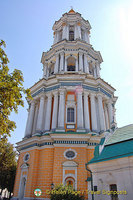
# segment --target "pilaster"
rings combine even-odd
[[[100,127],[100,131],[103,132],[106,130],[105,125],[105,119],[103,105],[103,99],[101,94],[99,94],[97,95],[98,101],[99,113]]]
[[[83,53],[81,52],[79,52],[79,70],[82,71],[83,71]]]
[[[85,125],[85,129],[88,131],[90,131],[90,121],[89,112],[88,101],[88,97],[89,93],[85,91],[84,92],[84,117]]]
[[[93,132],[97,132],[98,131],[97,122],[96,109],[96,104],[95,100],[96,94],[92,93],[90,94],[91,108],[91,116],[92,126],[92,130]]]
[[[44,116],[44,109],[45,97],[43,94],[40,98],[40,103],[38,115],[37,121],[36,132],[40,133],[42,131],[42,127]]]
[[[57,120],[58,106],[58,91],[54,91],[56,92],[53,92],[54,98],[53,112],[52,121],[52,130],[55,130],[57,127]]]
[[[59,63],[59,54],[56,54],[56,61],[54,71],[55,74],[58,73]]]
[[[52,94],[51,93],[47,93],[46,95],[48,99],[47,101],[46,114],[45,127],[45,131],[49,131],[50,129],[50,124],[51,114],[51,110],[52,98]]]
[[[80,91],[77,91],[77,132],[82,131],[84,131],[83,114],[83,108],[82,95],[82,91],[78,90]]]
[[[65,90],[64,89],[60,89],[59,92],[59,106],[58,121],[58,131],[65,131],[64,126],[64,118],[65,112],[64,114],[65,110]]]
[[[33,101],[32,100],[30,109],[29,113],[26,127],[25,136],[26,137],[30,137],[32,132],[32,127],[33,129],[32,125],[33,126],[34,115],[35,107],[35,101]]]

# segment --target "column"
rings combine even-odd
[[[56,32],[52,33],[54,34],[54,45],[57,41],[57,33]]]
[[[78,25],[75,25],[74,30],[75,28],[74,33],[74,39],[75,41],[78,37],[77,26]]]
[[[110,99],[107,104],[107,105],[109,116],[110,127],[111,129],[111,125],[113,121],[113,114],[112,103]]]
[[[35,102],[33,101],[32,100],[30,109],[29,113],[26,127],[25,136],[26,137],[30,137],[31,135],[33,123],[34,116],[35,106]]]
[[[85,40],[88,44],[89,42],[89,36],[88,31],[85,31]]]
[[[78,72],[78,58],[76,58],[76,72]]]
[[[60,67],[60,71],[64,71],[64,52],[61,52]]]
[[[43,67],[43,78],[46,78],[47,74],[47,64],[45,63]]]
[[[59,101],[59,106],[58,121],[58,128],[63,131],[64,131],[64,119],[65,105],[65,89],[64,91],[63,89],[59,91],[59,96],[60,94]]]
[[[92,93],[90,94],[91,108],[91,117],[92,127],[92,131],[97,132],[98,129],[97,124],[96,108],[95,96],[96,95]]]
[[[54,72],[55,74],[58,73],[59,61],[59,54],[56,54],[56,61],[54,69]]]
[[[77,38],[80,39],[81,39],[81,27],[79,22],[77,25]]]
[[[77,129],[83,129],[83,108],[82,95],[82,91],[77,91]]]
[[[90,67],[91,61],[89,59],[88,64],[88,72],[90,75]]]
[[[94,75],[95,79],[97,77],[96,72],[96,70],[95,63],[92,64],[93,68]]]
[[[106,129],[107,131],[109,128],[109,119],[107,109],[106,103],[104,106],[105,116]]]
[[[49,131],[50,130],[50,126],[51,114],[51,107],[52,101],[52,97],[51,93],[48,93],[47,96],[48,97],[46,110],[46,114],[45,127],[45,131]]]
[[[82,71],[83,71],[83,53],[79,52],[79,70]]]
[[[46,76],[48,79],[49,75],[49,64],[47,64]]]
[[[55,130],[57,127],[57,119],[58,105],[58,91],[54,91],[56,92],[53,92],[54,98],[53,112],[52,121],[52,130]]]
[[[88,63],[87,56],[88,55],[84,54],[84,63],[85,69],[85,73],[89,73],[88,68]]]
[[[37,119],[38,113],[38,104],[36,104],[35,109],[35,113],[33,125],[33,129],[32,134],[34,135],[36,132]]]
[[[56,34],[56,42],[59,42],[59,31],[57,31]]]
[[[90,128],[90,120],[89,113],[88,100],[88,92],[84,92],[84,114],[85,126],[85,130],[86,128],[89,132]]]
[[[67,71],[67,58],[65,58],[65,70],[63,71]]]
[[[99,113],[100,127],[100,131],[102,132],[106,130],[105,125],[105,119],[103,105],[102,98],[101,94],[98,94],[97,99],[98,97],[98,103]]]
[[[70,26],[66,25],[66,39],[69,40],[69,27]]]
[[[99,79],[100,75],[100,65],[98,61],[97,60],[96,65],[97,76]]]
[[[66,39],[67,37],[66,38],[67,34],[67,27],[65,23],[63,23],[63,28],[62,35],[62,39]]]
[[[40,103],[38,115],[37,122],[36,130],[37,132],[41,132],[42,130],[43,121],[44,117],[44,110],[45,96],[41,96],[40,99]]]

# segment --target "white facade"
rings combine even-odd
[[[117,97],[114,97],[114,93],[115,89],[100,78],[100,66],[102,59],[100,52],[93,49],[89,42],[89,36],[91,27],[88,21],[84,20],[79,13],[71,10],[62,16],[60,20],[56,21],[53,27],[54,33],[54,44],[50,50],[46,52],[43,52],[41,61],[43,65],[43,79],[34,85],[31,89],[33,100],[30,104],[28,119],[25,133],[25,137],[30,137],[36,134],[41,134],[47,132],[56,131],[65,132],[69,131],[68,127],[74,127],[70,129],[79,132],[92,132],[101,133],[112,128],[112,124],[114,121],[114,107]],[[66,115],[67,116],[67,108],[74,108],[74,119],[73,123],[67,123]],[[67,101],[68,94],[71,90],[74,100],[75,101],[69,101],[69,107]]]
[[[108,161],[100,162],[101,163],[90,164],[89,167],[93,173],[93,185],[96,186],[98,191],[101,190],[100,195],[94,194],[95,200],[111,200],[111,196],[109,194],[111,185],[116,185],[117,187],[117,192],[122,193],[123,194],[118,194],[118,199],[123,200],[132,200],[132,196],[133,192],[132,193],[133,181],[133,156],[129,157],[126,157],[112,160]],[[88,182],[88,190],[91,190],[91,182]],[[90,200],[93,198],[91,197],[93,196],[89,195],[88,199]]]

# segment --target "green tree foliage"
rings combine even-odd
[[[16,162],[16,158],[17,152],[14,150],[13,145],[7,142],[7,139],[3,138],[0,141],[0,187],[2,190],[6,188],[7,188],[9,192],[11,192],[13,191],[14,179],[15,181],[16,167],[17,163]]]
[[[8,68],[9,61],[5,52],[3,48],[7,47],[6,46],[5,42],[2,40],[1,39],[0,46],[0,138],[2,138],[4,136],[10,136],[10,132],[14,130],[16,127],[15,122],[10,120],[9,117],[12,111],[18,112],[18,106],[24,106],[24,102],[22,98],[25,93],[29,99],[30,97],[31,99],[30,90],[28,89],[24,89],[23,84],[24,80],[23,79],[23,75],[21,71],[16,69],[13,72],[9,73],[9,66]]]
[[[81,193],[81,191],[77,191],[75,190],[70,186],[57,185],[51,192],[50,197],[51,200],[84,200],[84,197]]]

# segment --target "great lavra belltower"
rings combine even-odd
[[[36,83],[30,88],[33,100],[28,102],[29,104],[27,124],[24,137],[21,141],[17,143],[17,148],[20,153],[14,189],[14,195],[13,199],[24,199],[29,200],[35,198],[34,191],[37,187],[42,190],[42,195],[37,198],[49,199],[49,195],[45,191],[51,189],[51,185],[55,185],[60,183],[69,185],[70,184],[77,190],[87,190],[87,178],[90,176],[85,169],[85,163],[89,162],[93,157],[94,149],[104,135],[112,131],[116,124],[115,119],[115,103],[117,99],[114,95],[115,89],[100,77],[101,64],[103,60],[99,51],[94,50],[89,40],[91,27],[88,21],[82,18],[80,14],[71,9],[68,13],[63,14],[61,18],[53,24],[54,38],[54,42],[49,51],[43,52],[41,61],[43,65],[43,78]]]

